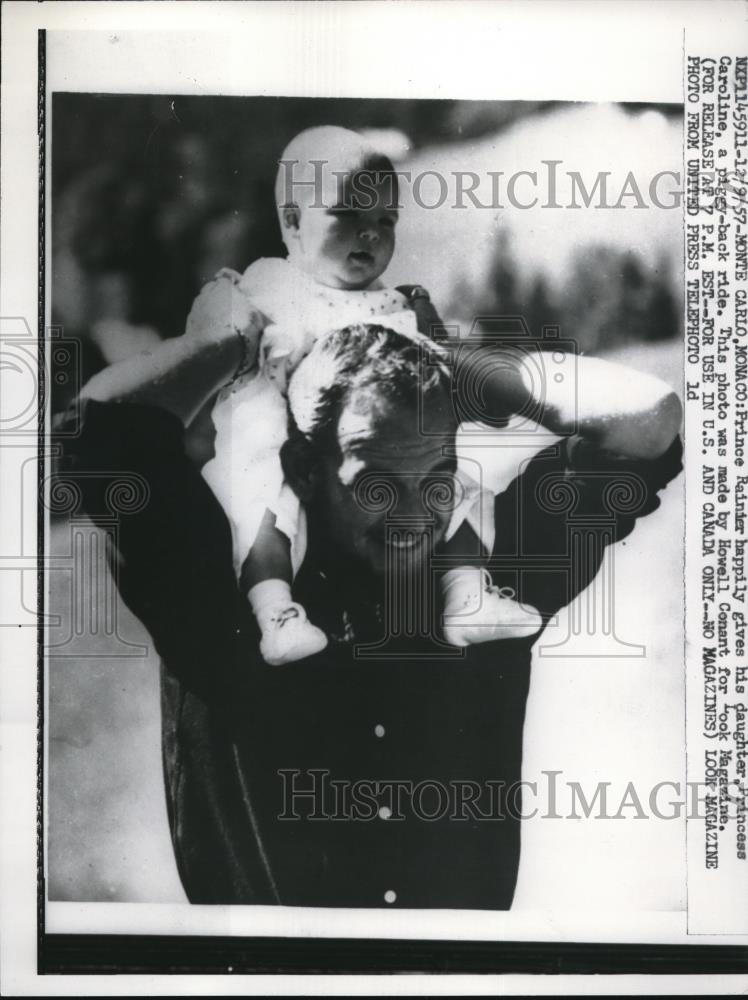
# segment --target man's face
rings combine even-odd
[[[452,514],[455,464],[454,450],[456,425],[447,392],[434,390],[423,402],[420,422],[417,404],[373,398],[369,391],[347,401],[338,422],[339,455],[323,458],[314,508],[316,528],[324,527],[326,542],[339,554],[358,559],[368,570],[380,575],[395,567],[404,573],[417,569],[444,537]],[[427,437],[419,428],[419,422],[430,431]]]
[[[296,258],[301,267],[323,284],[330,287],[346,289],[362,289],[367,287],[385,271],[394,253],[397,216],[391,183],[372,184],[370,177],[357,188],[347,184],[325,185],[323,191],[324,208],[307,203],[299,210],[297,230],[295,234]]]

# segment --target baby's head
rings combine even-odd
[[[337,288],[362,289],[369,287],[386,269],[394,251],[398,201],[397,178],[391,161],[355,132],[334,126],[324,126],[304,130],[290,142],[280,159],[275,192],[282,237],[289,251],[289,259],[324,285]]]

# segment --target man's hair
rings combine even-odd
[[[362,323],[334,331],[317,341],[309,355],[303,360],[292,377],[288,391],[289,417],[289,439],[301,436],[316,448],[328,449],[333,442],[337,446],[337,423],[345,405],[355,395],[369,391],[373,398],[397,401],[417,401],[439,391],[450,391],[450,371],[446,352],[426,336],[410,337],[378,324]]]

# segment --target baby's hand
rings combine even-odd
[[[264,326],[264,317],[253,305],[250,299],[237,285],[239,274],[224,268],[214,279],[205,285],[193,303],[186,325],[186,335],[201,342],[220,343],[230,337],[241,336],[245,345],[245,362],[242,367],[250,367],[256,357],[258,340]]]

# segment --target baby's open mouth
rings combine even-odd
[[[367,251],[354,251],[349,254],[349,256],[354,262],[363,263],[373,263],[374,259],[373,255]]]

